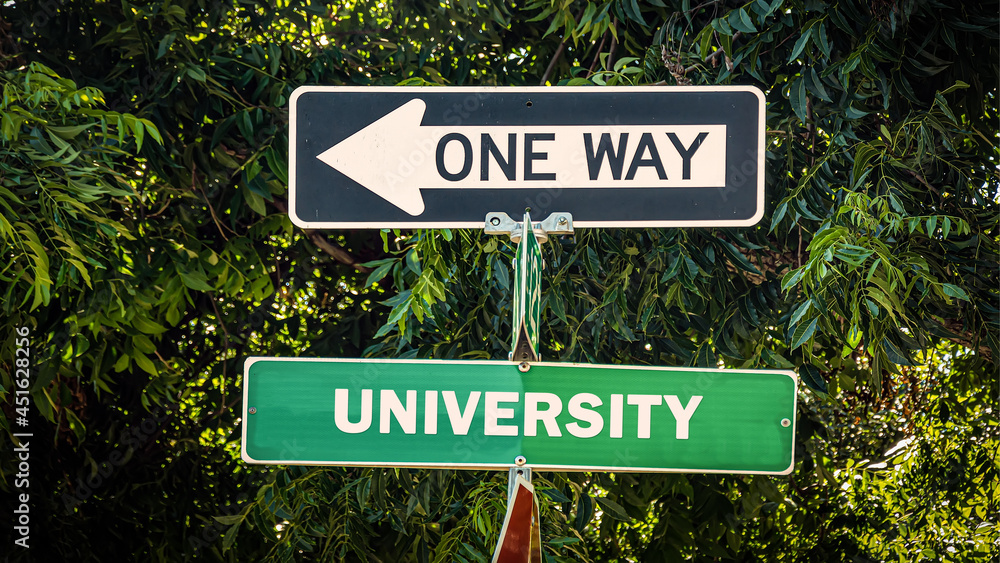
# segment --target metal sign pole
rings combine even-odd
[[[569,234],[573,233],[572,216],[568,213],[555,213],[541,223],[531,223],[530,209],[526,209],[522,223],[517,224],[505,213],[491,213],[487,215],[485,231],[490,234],[508,234],[518,245],[514,261],[513,330],[510,360],[520,363],[521,372],[530,369],[530,362],[541,361],[538,351],[541,302],[541,273],[544,267],[540,244],[548,239],[549,234]],[[499,540],[491,563],[541,563],[541,545],[538,501],[531,483],[531,469],[525,466],[526,459],[518,455],[516,465],[509,469],[508,504]]]
[[[543,267],[540,245],[532,226],[530,215],[526,210],[522,230],[522,236],[518,245],[514,261],[513,332],[511,351],[513,361],[526,362],[540,362],[538,351],[541,299],[541,271]]]
[[[543,222],[531,222],[530,209],[526,209],[522,223],[516,223],[505,213],[500,212],[488,213],[484,232],[495,235],[506,234],[518,245],[514,261],[513,332],[510,360],[521,363],[540,361],[538,346],[540,327],[541,293],[541,273],[544,267],[540,243],[547,241],[550,234],[573,234],[572,214],[566,213],[553,213]]]

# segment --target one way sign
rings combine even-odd
[[[755,224],[763,214],[764,97],[753,87],[720,87],[551,88],[301,87],[292,94],[290,113],[290,215],[294,223],[305,228],[406,228],[481,227],[488,212],[502,211],[517,217],[529,206],[534,217],[544,217],[550,212],[570,212],[577,227],[684,226],[745,226]]]

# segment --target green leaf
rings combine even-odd
[[[165,35],[159,42],[156,56],[156,60],[162,58],[171,47],[176,38],[176,33],[172,32]]]
[[[789,322],[789,326],[796,326],[805,314],[809,312],[812,307],[812,301],[808,300],[800,304],[795,310],[791,316]]]
[[[267,215],[265,203],[263,198],[253,190],[248,187],[242,191],[244,197],[248,205],[253,211],[262,216],[266,216]]]
[[[200,291],[210,292],[214,290],[212,286],[208,284],[207,279],[204,273],[199,271],[184,271],[178,268],[177,271],[184,285],[193,290]]]
[[[186,72],[188,76],[199,82],[204,83],[206,82],[207,76],[204,70],[200,68],[191,66],[187,68]]]
[[[787,291],[796,285],[801,280],[804,275],[806,270],[806,266],[801,266],[803,267],[788,271],[783,277],[781,287],[782,291]]]
[[[852,325],[848,333],[847,338],[847,343],[850,349],[855,349],[860,343],[863,333],[857,325]]]
[[[141,353],[133,353],[131,356],[139,368],[154,376],[158,374],[155,366],[151,360],[145,355]]]
[[[883,338],[881,343],[889,360],[898,365],[912,366],[913,364],[909,358],[887,338]]]
[[[695,367],[717,367],[717,360],[710,344],[705,343],[698,348],[697,352],[693,357]]]
[[[774,478],[763,475],[754,475],[752,483],[753,487],[763,496],[769,501],[777,503],[783,503],[785,498],[774,483]]]
[[[91,123],[75,126],[57,126],[47,125],[46,129],[50,132],[56,135],[61,139],[70,140],[76,137],[81,133],[97,125],[97,123]]]
[[[539,489],[541,493],[548,497],[554,501],[560,503],[567,503],[571,502],[571,499],[565,495],[559,490],[552,487],[548,487],[543,489]]]
[[[725,240],[717,238],[716,240],[725,254],[733,261],[735,265],[744,270],[759,275],[764,275],[733,245]]]
[[[865,111],[859,110],[850,105],[848,105],[844,110],[845,116],[849,119],[854,120],[862,118],[868,115],[870,113]]]
[[[545,297],[550,308],[557,317],[565,323],[569,323],[566,313],[565,304],[561,296],[553,292],[548,292]]]
[[[629,18],[645,27],[648,25],[643,17],[639,6],[636,0],[621,0],[621,4]]]
[[[824,101],[829,102],[833,101],[826,89],[821,79],[818,75],[814,66],[802,75],[806,78],[808,90]]]
[[[596,497],[596,501],[603,511],[606,514],[617,520],[629,522],[633,520],[625,511],[622,506],[615,502],[603,497]]]
[[[695,43],[699,44],[699,55],[703,61],[708,57],[710,53],[711,41],[713,37],[713,28],[709,26],[705,26],[695,38]]]
[[[789,98],[794,112],[801,122],[806,123],[808,114],[807,101],[807,96],[805,82],[802,76],[798,76],[793,82],[789,91]]]
[[[880,313],[880,309],[877,305],[872,299],[866,298],[865,301],[867,307],[868,307],[870,314],[874,317],[878,317]]]
[[[787,60],[788,63],[792,63],[802,52],[809,41],[815,27],[811,27],[802,34],[795,44]]]
[[[717,335],[713,342],[718,352],[723,355],[736,360],[741,361],[745,359],[734,344],[729,335],[731,331],[725,326],[717,332]]]
[[[230,549],[235,541],[240,527],[242,523],[242,519],[230,527],[225,534],[223,538],[222,547],[222,551],[224,552]]]
[[[241,514],[232,515],[214,516],[214,520],[224,525],[229,526],[233,525],[243,521],[245,517]]]
[[[365,288],[370,287],[384,278],[396,263],[396,259],[389,259],[377,266],[369,275],[365,283]]]
[[[854,161],[852,172],[852,185],[854,189],[858,188],[867,176],[868,166],[871,160],[880,153],[879,151],[867,143],[860,143],[855,150]]]
[[[409,270],[419,276],[422,272],[422,268],[419,257],[415,248],[408,251],[405,256],[405,264]]]
[[[153,335],[160,334],[166,331],[167,329],[158,323],[155,322],[140,314],[132,318],[131,323],[134,327],[143,333]]]
[[[79,442],[83,441],[86,435],[86,427],[76,414],[72,409],[65,408],[60,411],[66,415],[68,426],[72,431],[78,443]]]
[[[792,335],[790,349],[794,350],[808,341],[816,330],[819,319],[818,317],[812,319],[809,323],[797,327]]]
[[[124,370],[128,367],[130,359],[128,355],[122,354],[118,359],[114,365],[115,372],[120,372]]]
[[[741,8],[730,13],[727,19],[731,27],[745,33],[756,33],[757,30],[745,8]]]
[[[810,364],[804,364],[799,369],[799,375],[802,381],[810,388],[821,393],[828,393],[828,388],[826,382],[823,378],[818,368]]]
[[[510,288],[510,274],[506,265],[502,263],[498,263],[494,265],[494,276],[502,288],[506,289]]]
[[[819,45],[821,50],[826,58],[829,59],[832,54],[832,47],[827,35],[826,26],[826,22],[824,21],[815,26],[819,29],[818,38],[819,36]]]
[[[581,539],[567,536],[555,538],[546,541],[547,544],[560,548],[564,546],[573,544],[577,543],[581,541]]]
[[[947,283],[943,283],[940,288],[945,295],[965,301],[970,301],[970,297],[964,289],[955,285]]]
[[[565,12],[561,11],[555,15],[548,28],[542,36],[544,38],[558,29],[565,23],[567,17]],[[424,67],[426,69],[430,67]]]

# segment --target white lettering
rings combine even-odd
[[[527,392],[525,396],[524,423],[524,436],[537,436],[537,424],[540,420],[544,424],[546,432],[550,437],[558,437],[562,435],[555,418],[562,412],[562,401],[557,395],[550,393],[541,393]],[[546,403],[549,407],[543,410],[538,409],[539,403]]]
[[[702,400],[703,396],[692,396],[686,407],[682,407],[677,396],[673,395],[664,395],[667,404],[677,422],[676,433],[676,439],[681,439],[686,440],[689,436],[689,421]]]
[[[429,390],[425,392],[425,399],[424,406],[425,410],[424,421],[424,433],[427,435],[432,435],[437,434],[437,391]]]
[[[379,432],[387,435],[390,431],[390,416],[394,416],[405,434],[415,434],[416,430],[417,408],[416,400],[417,392],[413,390],[406,390],[406,406],[402,404],[394,390],[383,389],[380,393],[380,419]]]
[[[343,432],[353,434],[361,433],[366,431],[370,428],[372,420],[372,398],[373,394],[371,389],[361,389],[361,407],[360,420],[355,423],[350,422],[349,417],[349,389],[335,389],[335,410],[334,414],[335,424],[338,429]]]
[[[624,396],[621,394],[611,394],[611,401],[610,426],[610,438],[623,438],[623,400]]]
[[[637,438],[642,439],[646,439],[650,438],[650,430],[651,406],[657,406],[662,404],[662,399],[660,395],[649,395],[639,394],[633,395],[629,394],[627,399],[628,405],[637,405]]]
[[[515,403],[519,401],[520,394],[516,392],[485,392],[485,407],[486,413],[484,429],[484,434],[488,436],[518,436],[518,426],[505,426],[499,424],[499,420],[513,418],[514,414],[514,408],[500,408],[498,403]]]
[[[451,426],[455,435],[467,435],[480,399],[481,392],[477,391],[470,392],[464,412],[460,410],[457,400],[456,395],[454,391],[443,391],[442,395]]]
[[[568,404],[568,411],[575,418],[580,421],[589,423],[588,428],[583,428],[576,422],[570,423],[566,425],[567,431],[572,435],[579,438],[591,438],[597,436],[603,429],[604,425],[604,421],[601,415],[597,412],[584,407],[583,404],[587,404],[591,407],[597,407],[603,405],[602,401],[597,395],[589,393],[580,393],[572,396]]]

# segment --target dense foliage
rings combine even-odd
[[[795,368],[802,378],[796,469],[789,477],[682,474],[538,473],[546,557],[552,561],[986,561],[1000,553],[997,394],[1000,390],[1000,176],[998,172],[998,3],[992,2],[762,0],[553,2],[448,1],[265,2],[18,0],[0,7],[0,236],[5,259],[0,267],[3,514],[15,503],[12,433],[17,432],[13,352],[18,326],[31,328],[31,551],[11,547],[15,532],[4,524],[4,553],[24,561],[487,560],[506,505],[506,473],[249,466],[238,459],[241,361],[247,356],[506,358],[510,328],[510,243],[474,230],[307,232],[287,219],[287,99],[297,85],[655,85],[752,84],[767,98],[767,213],[758,227],[738,229],[583,230],[545,245],[542,355],[546,360],[597,363]]]

